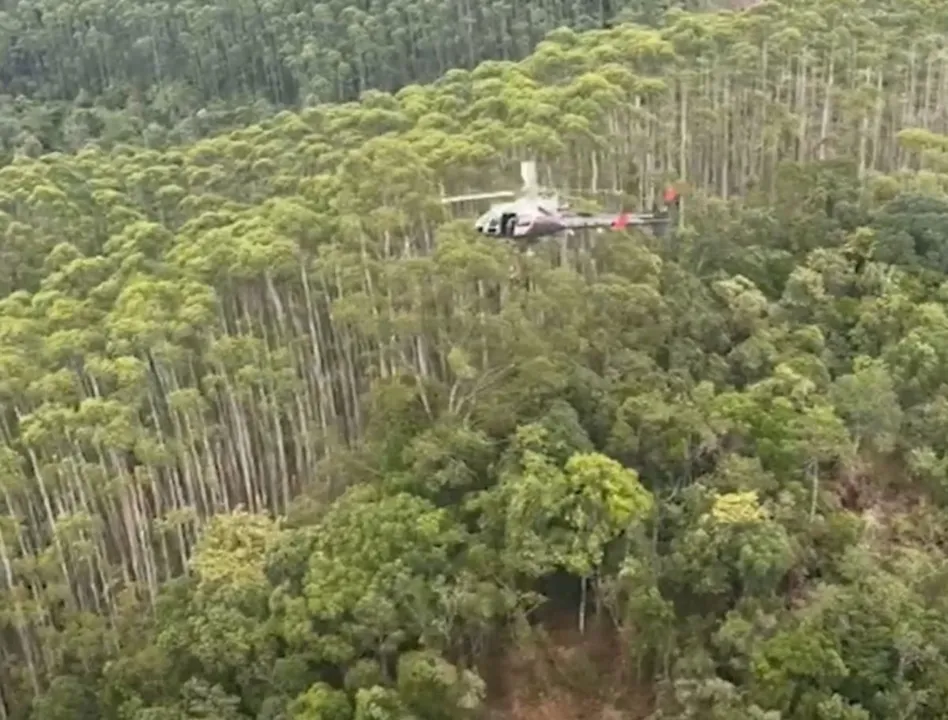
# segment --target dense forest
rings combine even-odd
[[[570,0],[517,2],[454,0],[400,0],[312,3],[289,0],[238,2],[57,0],[46,3],[15,2],[0,10],[0,160],[16,153],[35,155],[43,151],[80,149],[92,143],[137,142],[160,148],[255,122],[282,108],[352,100],[367,89],[394,91],[413,82],[431,81],[450,69],[470,68],[487,59],[521,60],[547,32],[564,25],[578,30],[599,28],[627,20],[660,25],[666,6],[700,9],[744,6],[757,0]]]
[[[739,11],[669,11],[580,2],[338,4],[69,2],[0,10],[0,84],[16,93],[0,120],[7,157],[0,184],[0,720],[447,720],[581,716],[529,713],[560,680],[518,684],[512,657],[536,668],[542,657],[577,686],[584,717],[701,720],[940,720],[948,715],[948,258],[948,5],[920,0],[786,0]],[[623,231],[558,238],[529,254],[473,232],[469,218],[447,212],[440,195],[513,184],[522,158],[537,158],[543,181],[608,206],[647,206],[671,182],[684,197],[679,227],[664,238]],[[606,646],[610,684],[590,653],[553,653],[555,628]]]

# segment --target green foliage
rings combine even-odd
[[[353,709],[345,693],[333,689],[324,683],[318,683],[292,701],[288,709],[288,717],[294,720],[351,720],[353,715]]]
[[[410,652],[400,656],[397,673],[397,687],[400,695],[417,716],[434,720],[445,720],[475,716],[484,698],[484,682],[469,669],[462,672],[439,656],[430,652]]]
[[[0,83],[18,98],[0,100],[0,720],[293,720],[463,720],[501,711],[492,662],[562,611],[617,643],[610,670],[624,688],[644,688],[652,717],[775,720],[933,720],[948,716],[945,541],[948,527],[948,263],[944,3],[798,1],[716,14],[710,1],[665,13],[665,4],[350,5],[12,6],[0,15]],[[471,206],[454,217],[438,196],[515,185],[518,159],[536,156],[542,182],[559,185],[577,206],[650,206],[669,182],[684,196],[679,226],[664,236],[622,232],[561,237],[525,252],[470,231]],[[614,15],[655,23],[602,28]],[[577,661],[572,675],[605,677]]]

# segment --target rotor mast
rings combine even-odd
[[[537,164],[535,160],[525,160],[520,163],[521,176],[523,184],[520,195],[525,199],[545,209],[545,211],[555,213],[559,208],[559,198],[557,193],[543,190],[540,186],[538,180]]]
[[[539,188],[537,178],[537,171],[536,162],[532,160],[526,160],[520,162],[521,176],[523,183],[522,193],[533,200],[539,196]]]

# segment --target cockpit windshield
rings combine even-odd
[[[475,224],[475,229],[479,232],[486,234],[499,234],[500,228],[500,219],[496,213],[489,211],[478,218]]]

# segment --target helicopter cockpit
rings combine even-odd
[[[504,208],[493,208],[478,218],[475,224],[476,231],[489,235],[507,237],[515,237],[517,227],[527,227],[531,224],[528,217],[520,217],[515,211]]]

